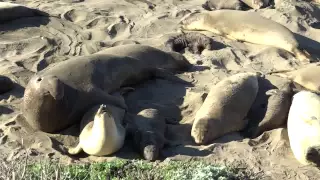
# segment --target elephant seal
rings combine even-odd
[[[193,123],[191,131],[191,135],[194,139],[197,144],[206,144],[215,139],[224,135],[228,133],[242,130],[246,126],[248,122],[245,118],[251,107],[255,99],[259,89],[258,82],[257,73],[238,73],[222,80],[212,87],[200,109],[196,112],[195,119]]]
[[[248,6],[254,9],[260,9],[267,6],[268,4],[269,6],[270,0],[239,0],[244,3]]]
[[[95,106],[88,111],[84,116],[81,121],[81,132],[79,138],[79,142],[77,146],[69,148],[68,151],[69,154],[74,155],[79,153],[83,150],[86,154],[97,156],[103,156],[112,154],[121,149],[124,143],[126,131],[122,124],[126,110],[110,105],[103,104]],[[124,89],[122,89],[123,92],[115,93],[123,101],[124,101],[123,97]]]
[[[269,97],[267,101],[266,110],[263,119],[258,123],[257,127],[254,127],[249,130],[250,132],[251,138],[255,138],[262,134],[265,130],[266,131],[273,129],[278,128],[286,123],[290,107],[293,94],[293,91],[291,87],[291,81],[287,83],[280,89],[272,89],[267,91],[266,94]]]
[[[283,49],[293,54],[303,63],[307,63],[311,61],[311,57],[306,51],[304,52],[299,49],[299,45],[293,33],[289,29],[282,25],[269,19],[263,17],[257,13],[253,12],[232,10],[214,10],[216,11],[202,12],[194,12],[187,15],[180,20],[181,29],[188,30],[198,30],[209,31],[218,35],[221,35],[234,40],[239,40],[257,44],[267,45],[272,46]],[[234,23],[235,22],[241,22],[241,25]]]
[[[120,107],[126,109],[126,105],[116,97],[109,94],[116,91],[121,87],[134,85],[148,79],[155,77],[172,77],[168,75],[173,71],[183,71],[188,69],[192,65],[181,54],[173,52],[169,53],[150,47],[151,46],[135,45],[126,45],[113,47],[105,53],[100,53],[84,56],[71,58],[65,61],[56,63],[35,74],[28,83],[25,89],[22,111],[25,118],[32,128],[49,133],[53,133],[61,130],[81,120],[81,118],[88,109],[97,104],[108,104]],[[112,52],[121,54],[121,51],[124,56],[112,55]]]
[[[293,97],[292,104],[289,111],[288,118],[287,126],[288,130],[288,135],[291,149],[295,157],[301,164],[306,165],[313,165],[320,166],[320,110],[320,98],[317,94],[307,91],[302,91],[297,93]]]
[[[0,23],[3,23],[17,19],[25,17],[40,16],[48,16],[50,15],[46,13],[39,10],[30,8],[19,4],[7,2],[0,2]]]
[[[183,33],[177,36],[172,37],[168,39],[165,43],[166,48],[172,51],[180,52],[182,50],[187,47],[189,48],[189,51],[195,54],[201,54],[202,50],[205,49],[212,50],[213,48],[213,40],[209,37],[203,34],[195,32],[191,32],[189,33]]]
[[[222,0],[224,1],[218,0],[208,0],[201,6],[205,9],[211,11],[211,10],[228,9],[238,10],[242,10],[243,6],[243,3],[239,0]]]

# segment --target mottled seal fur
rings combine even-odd
[[[30,8],[19,4],[7,2],[0,2],[0,23],[2,23],[10,21],[17,19],[26,17],[39,16],[48,16],[50,15],[37,9]]]
[[[307,66],[296,70],[294,70],[284,73],[284,71],[282,72],[273,72],[269,74],[276,75],[287,78],[293,81],[297,88],[304,89],[308,90],[313,92],[320,93],[320,81],[319,77],[320,73],[320,64],[311,64]]]
[[[102,104],[108,104],[120,107],[126,109],[126,105],[116,97],[109,94],[119,89],[120,87],[133,85],[155,76],[159,76],[164,77],[174,71],[183,71],[188,69],[191,65],[181,54],[172,52],[168,53],[148,46],[138,45],[124,45],[111,48],[104,53],[99,53],[86,56],[76,57],[52,65],[37,73],[31,78],[26,87],[23,100],[23,107],[22,111],[27,121],[33,129],[51,133],[59,131],[81,120],[81,118],[88,109],[95,105]],[[123,56],[111,55],[112,52],[121,54],[129,56]]]
[[[157,109],[149,108],[150,109],[145,109],[141,111],[135,116],[131,115],[132,119],[128,121],[127,127],[126,128],[128,132],[129,136],[133,137],[133,145],[134,149],[142,155],[144,159],[152,161],[157,160],[166,142],[165,136],[164,136],[166,129],[166,123],[165,119]]]
[[[313,165],[320,166],[320,110],[320,98],[317,94],[307,91],[301,91],[293,96],[292,104],[289,111],[288,118],[287,126],[288,130],[288,135],[291,149],[295,157],[301,164],[306,165]]]
[[[277,128],[278,128],[286,123],[290,107],[293,94],[292,88],[291,85],[291,81],[287,83],[280,89],[272,89],[267,91],[265,95],[269,96],[267,101],[266,110],[262,120],[258,123],[257,127],[253,127],[249,130],[251,138],[255,138],[257,137],[264,132],[270,130]]]
[[[243,8],[243,3],[239,0],[207,0],[202,6],[204,9],[209,10],[229,9],[238,10],[242,10]]]
[[[213,40],[209,37],[203,34],[195,32],[190,32],[188,33],[184,33],[177,36],[172,37],[168,39],[165,43],[166,48],[172,51],[180,52],[182,50],[186,48],[188,48],[190,52],[194,53],[195,54],[201,54],[201,53],[203,49],[212,50],[214,45],[213,44]]]
[[[255,99],[258,92],[259,87],[258,86],[257,73],[239,73],[224,79],[212,87],[209,93],[200,109],[196,113],[194,122],[192,126],[191,135],[194,139],[197,144],[206,144],[215,139],[224,135],[228,133],[242,130],[246,126],[248,122],[245,118],[253,103]]]
[[[239,0],[241,1],[247,5],[248,6],[254,9],[260,9],[267,6],[268,4],[269,6],[270,0]]]
[[[304,63],[307,63],[311,61],[310,55],[306,52],[301,51],[299,48],[299,44],[294,35],[289,29],[282,25],[276,22],[269,19],[265,18],[257,13],[253,12],[232,10],[214,10],[216,11],[198,12],[194,12],[187,15],[180,21],[181,29],[186,30],[200,30],[209,31],[218,35],[221,35],[234,40],[246,41],[247,42],[271,46],[283,49],[295,55],[297,59],[298,59]],[[234,22],[241,22],[241,26],[240,24]]]

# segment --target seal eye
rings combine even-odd
[[[40,77],[38,77],[36,81],[38,82],[42,81],[42,78]]]

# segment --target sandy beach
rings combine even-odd
[[[83,154],[74,157],[67,155],[65,146],[73,146],[78,143],[79,125],[75,125],[59,134],[49,134],[42,132],[34,132],[25,122],[21,109],[25,87],[32,75],[44,69],[54,63],[64,61],[72,57],[92,54],[107,48],[124,44],[143,44],[166,50],[165,44],[168,39],[180,34],[178,23],[184,15],[195,10],[206,11],[202,6],[204,0],[157,0],[151,1],[143,0],[27,0],[4,1],[0,2],[13,2],[48,13],[48,15],[27,17],[17,19],[0,24],[0,75],[7,76],[15,83],[11,91],[0,95],[0,159],[11,160],[23,158],[27,151],[32,159],[46,158],[58,160],[63,163],[92,162],[108,161],[117,157],[127,159],[141,158],[129,145],[125,145],[121,150],[112,156],[96,157]],[[290,148],[286,126],[265,132],[255,139],[246,138],[243,132],[230,133],[208,145],[197,146],[192,139],[190,133],[195,114],[202,104],[211,87],[226,77],[242,72],[258,72],[267,73],[272,71],[291,70],[298,69],[302,66],[292,54],[277,48],[232,40],[224,37],[202,32],[213,39],[213,50],[204,49],[200,54],[194,54],[185,49],[180,52],[194,65],[190,71],[175,75],[181,78],[191,80],[195,87],[189,87],[162,79],[155,79],[149,80],[135,86],[135,91],[128,93],[125,98],[130,113],[136,114],[145,108],[156,108],[164,112],[165,118],[177,124],[168,124],[166,136],[169,140],[179,141],[182,145],[165,148],[162,159],[180,159],[201,158],[208,162],[233,164],[247,169],[268,179],[306,180],[320,179],[320,171],[315,167],[301,165],[294,157]],[[313,59],[320,60],[320,2],[315,1],[291,0],[275,0],[270,7],[255,10],[247,7],[246,11],[252,11],[281,24],[290,29],[295,35],[301,47],[310,53]],[[280,89],[285,83],[287,79],[274,75],[266,75],[266,79],[270,81],[269,85]],[[252,118],[248,124],[256,123]],[[260,88],[258,94],[265,88]]]

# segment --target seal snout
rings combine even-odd
[[[155,161],[158,157],[159,153],[159,149],[156,146],[156,145],[151,144],[153,145],[148,145],[145,147],[144,147],[143,151],[143,155],[145,159],[151,161]]]
[[[309,147],[307,150],[306,159],[311,162],[315,164],[316,166],[320,167],[320,146],[312,146],[314,147]]]

